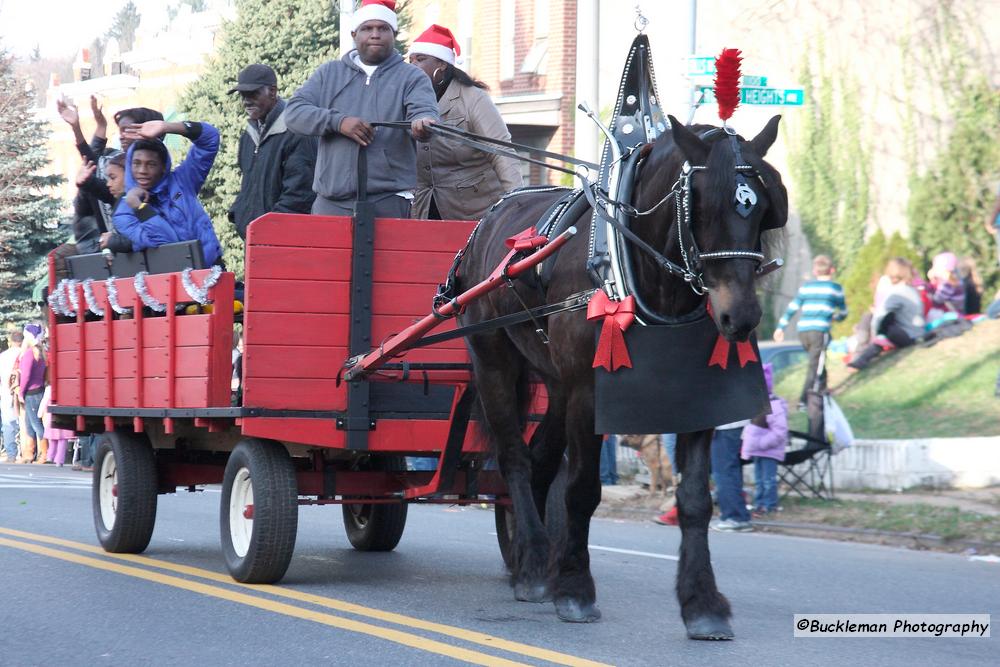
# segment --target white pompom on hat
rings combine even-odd
[[[455,65],[461,52],[459,44],[450,30],[437,24],[433,24],[415,39],[409,50],[409,55],[418,54],[430,55],[450,64]]]
[[[356,32],[359,27],[366,21],[377,20],[385,22],[396,32],[398,32],[398,26],[397,17],[395,12],[396,2],[393,0],[363,0],[361,6],[353,15],[353,23],[352,32]]]

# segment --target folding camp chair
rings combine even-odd
[[[822,500],[834,500],[834,491],[831,444],[827,440],[813,437],[808,434],[796,431],[789,431],[790,443],[803,442],[803,446],[786,451],[784,462],[779,463],[778,475],[780,482],[785,484],[785,489],[780,498],[781,501],[793,492],[804,498],[816,498]]]

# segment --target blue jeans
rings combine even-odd
[[[740,457],[742,427],[715,431],[711,445],[711,462],[712,472],[715,482],[721,519],[726,520],[747,521],[751,518],[742,496],[743,483],[742,468]]]
[[[677,469],[676,456],[677,435],[672,433],[667,434],[662,434],[661,441],[667,453],[674,476],[681,472]]]
[[[81,450],[80,465],[84,467],[93,467],[95,458],[94,437],[93,435],[84,435],[79,438],[79,442]]]
[[[16,458],[18,445],[17,440],[19,429],[19,423],[17,419],[2,423],[2,443],[8,457],[12,459]]]
[[[44,438],[44,426],[38,413],[43,397],[43,391],[25,395],[26,427],[25,429],[28,437],[35,439],[37,448],[37,441]]]
[[[764,457],[753,457],[754,463],[755,492],[753,505],[757,510],[773,511],[778,507],[777,468],[778,463],[775,459]]]
[[[600,480],[602,485],[616,485],[618,480],[617,469],[617,437],[613,435],[607,435],[602,442],[600,461]]]

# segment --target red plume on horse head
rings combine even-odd
[[[724,48],[715,62],[716,70],[714,90],[719,111],[719,117],[724,121],[729,119],[740,102],[739,87],[741,74],[740,70],[742,58],[740,50]]]

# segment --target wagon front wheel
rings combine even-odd
[[[157,473],[154,453],[148,440],[144,435],[126,434],[111,431],[96,437],[92,503],[96,534],[103,548],[110,553],[141,553],[148,546],[154,529],[157,504]]]
[[[220,513],[220,528],[223,551],[227,567],[233,579],[245,583],[274,583],[283,577],[291,560],[297,534],[298,494],[295,470],[290,456],[282,445],[273,441],[249,438],[238,443],[229,458],[224,475]]]

